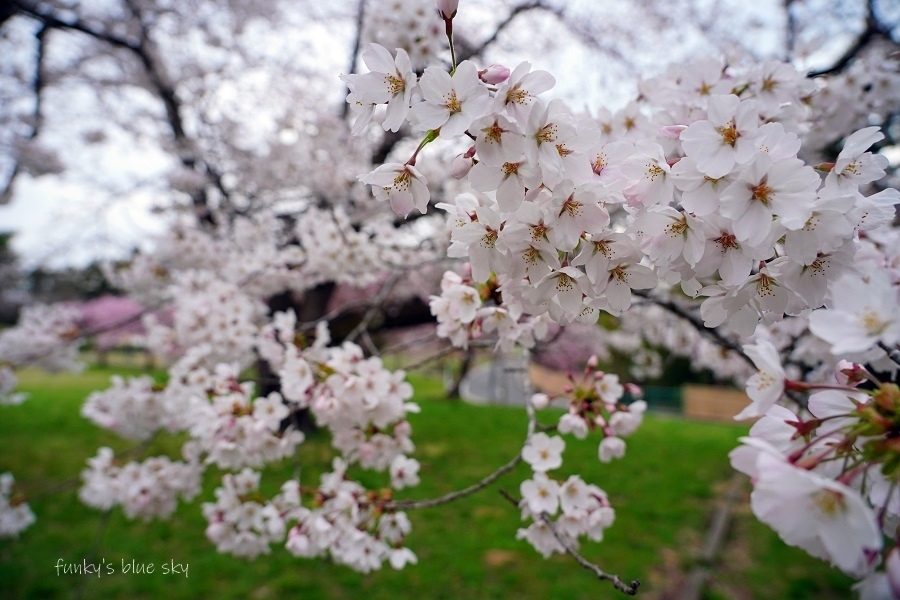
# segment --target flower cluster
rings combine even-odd
[[[412,525],[403,511],[383,511],[384,504],[390,500],[389,489],[381,492],[368,491],[361,485],[346,478],[347,463],[335,458],[332,472],[324,474],[315,493],[317,507],[311,510],[302,510],[293,517],[298,522],[289,530],[286,549],[296,556],[313,557],[329,555],[335,562],[349,566],[357,571],[368,572],[379,569],[386,560],[396,570],[417,562],[416,555],[402,544]]]
[[[413,451],[410,423],[406,420],[408,412],[418,412],[419,406],[406,401],[412,397],[412,388],[405,380],[405,373],[401,370],[391,372],[385,368],[378,357],[365,358],[360,346],[345,344],[340,347],[323,348],[321,354],[311,353],[310,362],[319,365],[319,383],[309,390],[303,391],[306,381],[298,388],[286,388],[286,394],[308,394],[307,404],[318,424],[330,430],[333,444],[349,464],[358,463],[364,468],[383,471]],[[286,382],[293,372],[306,373],[309,365],[300,359],[292,360],[289,353],[296,347],[289,347],[284,369],[280,373]]]
[[[618,111],[578,112],[547,96],[556,79],[524,62],[513,68],[456,60],[451,28],[459,3],[441,0],[436,11],[393,0],[390,9],[367,9],[369,39],[360,56],[369,72],[343,76],[357,135],[376,122],[385,132],[422,134],[409,159],[396,158],[408,148],[397,143],[384,163],[352,182],[342,178],[363,152],[334,145],[306,159],[323,166],[341,151],[353,155],[295,184],[303,200],[292,203],[260,193],[261,210],[212,219],[207,231],[179,227],[159,240],[154,251],[108,273],[115,283],[151,304],[170,303],[148,321],[147,347],[171,364],[165,386],[148,378],[114,379],[110,389],[87,398],[83,416],[126,437],[144,443],[161,430],[186,434],[182,462],[160,457],[122,463],[105,447],[89,460],[80,497],[91,507],[121,506],[129,517],[153,518],[171,515],[178,499],[196,496],[203,470],[212,464],[226,471],[214,502],[203,504],[208,536],[220,551],[253,558],[280,542],[295,556],[325,556],[362,572],[417,562],[404,540],[412,527],[392,492],[420,482],[408,414],[418,410],[403,371],[391,371],[352,341],[333,346],[326,326],[300,322],[293,311],[277,312],[264,302],[275,294],[310,291],[326,282],[364,286],[447,255],[468,262],[464,277],[448,270],[430,303],[440,336],[459,348],[491,336],[502,351],[516,344],[529,349],[547,336],[550,322],[596,326],[602,311],[618,318],[619,328],[606,337],[605,347],[634,353],[636,369],[646,376],[658,370],[660,360],[640,343],[661,346],[723,376],[749,376],[750,405],[739,417],[761,417],[731,461],[754,479],[753,511],[785,539],[863,579],[864,596],[900,580],[896,530],[900,517],[900,449],[900,390],[872,374],[896,376],[900,336],[900,232],[889,227],[900,192],[871,186],[884,176],[889,160],[875,150],[885,136],[866,119],[900,83],[886,62],[861,61],[826,85],[776,61],[748,67],[713,59],[679,65],[641,85],[640,98]],[[545,556],[576,546],[583,536],[598,541],[615,517],[605,492],[574,475],[558,481],[548,474],[562,466],[563,437],[531,432],[520,454],[534,474],[520,485],[522,517],[533,521],[517,533]],[[590,360],[580,381],[571,376],[556,432],[582,438],[599,431],[598,457],[603,463],[624,455],[626,438],[639,427],[646,407],[632,388]],[[73,366],[78,332],[70,310],[35,306],[24,311],[21,326],[0,333],[0,403],[18,403],[12,367],[29,364],[58,369]],[[261,495],[259,468],[295,454],[303,439],[292,418],[305,408],[329,434],[339,455],[316,487],[289,480],[271,501]],[[433,200],[424,148],[442,143],[460,153],[446,171],[454,177],[432,214],[404,225],[370,207],[389,203],[395,214],[427,213]],[[0,479],[0,535],[14,535],[34,519],[5,474]],[[257,394],[244,371],[261,360],[281,391]],[[352,479],[350,468],[382,472],[390,487],[371,489]],[[450,42],[450,69],[434,65],[442,29]],[[701,336],[699,323],[717,331],[709,338],[732,350],[752,334],[742,352],[725,352]],[[781,403],[811,391],[807,411],[796,414]],[[317,194],[326,189],[345,196],[333,209],[324,209]],[[180,189],[202,184],[182,172]],[[532,407],[547,406],[552,398],[536,394]],[[274,151],[268,169],[284,168]],[[664,310],[686,317],[675,325]],[[361,196],[369,185],[377,203]]]
[[[86,505],[105,510],[121,505],[127,517],[148,520],[170,516],[176,510],[178,498],[190,500],[200,492],[202,468],[196,461],[172,461],[166,457],[152,457],[142,462],[129,461],[123,465],[116,464],[113,451],[109,448],[101,447],[95,457],[88,460],[89,468],[84,470],[81,476],[84,483],[79,492],[79,497]]]
[[[80,496],[87,505],[107,509],[120,504],[128,517],[154,518],[170,515],[179,497],[189,499],[199,491],[199,478],[207,464],[230,470],[244,469],[237,474],[225,474],[215,503],[203,505],[210,524],[206,532],[220,551],[251,557],[267,551],[271,543],[282,541],[291,522],[288,549],[298,555],[332,554],[334,558],[362,570],[371,570],[386,560],[399,567],[416,558],[398,545],[410,528],[402,512],[377,510],[390,496],[345,479],[346,465],[357,463],[364,468],[388,472],[391,486],[396,489],[418,485],[419,463],[406,455],[414,450],[407,413],[419,408],[407,401],[413,393],[402,371],[387,371],[378,358],[365,358],[360,347],[349,343],[331,348],[327,328],[319,326],[315,343],[303,348],[296,345],[294,312],[278,313],[271,323],[249,337],[277,371],[284,391],[257,398],[252,382],[241,382],[238,366],[214,362],[218,354],[206,343],[197,344],[170,368],[168,384],[156,385],[151,378],[114,379],[111,389],[90,395],[82,413],[99,425],[135,440],[146,440],[161,430],[186,432],[189,437],[182,450],[188,462],[173,462],[164,456],[118,466],[110,449],[102,448],[84,472]],[[296,481],[285,482],[281,495],[269,502],[258,497],[259,473],[250,470],[294,454],[305,435],[290,424],[291,411],[309,407],[318,424],[331,430],[333,443],[343,456],[320,488],[308,490],[314,509],[303,507]],[[378,532],[371,540],[372,551],[356,558],[354,541],[369,527]],[[313,545],[301,550],[299,534],[313,526],[305,535]],[[316,537],[324,522],[334,527],[329,535]],[[204,340],[203,327],[213,322],[205,318],[194,331]],[[346,512],[352,521],[336,518]],[[348,512],[350,499],[355,507]]]
[[[626,446],[623,438],[630,436],[639,428],[647,407],[646,401],[638,399],[626,405],[623,401],[626,390],[633,397],[639,397],[642,391],[633,384],[621,384],[617,375],[596,370],[598,359],[596,355],[589,359],[580,380],[576,382],[572,373],[568,373],[569,382],[564,393],[559,399],[568,403],[568,411],[558,420],[557,429],[562,434],[570,434],[579,439],[585,439],[590,432],[599,431],[603,436],[598,449],[598,456],[602,463],[624,456]],[[555,399],[540,392],[532,397],[532,404],[537,408],[545,408]]]
[[[549,477],[547,472],[562,467],[565,444],[564,438],[539,432],[529,436],[521,454],[522,459],[532,467],[533,477],[520,484],[522,519],[533,519],[529,527],[518,530],[517,537],[526,540],[545,557],[568,548],[577,548],[579,536],[585,536],[592,541],[602,541],[604,529],[612,525],[615,515],[605,492],[596,486],[587,484],[579,475],[573,475],[563,482]],[[625,446],[623,439],[636,431],[643,419],[647,404],[641,400],[626,405],[622,402],[626,389],[615,375],[596,371],[597,359],[595,355],[589,360],[579,383],[569,374],[570,383],[563,397],[569,404],[569,409],[559,420],[556,431],[583,439],[592,431],[600,431],[603,437],[598,449],[598,457],[603,463],[624,456]],[[532,407],[539,409],[546,408],[554,399],[543,393],[537,393],[531,399]],[[636,395],[640,392],[635,386],[628,384],[629,392]],[[561,512],[555,522],[550,518]]]
[[[864,197],[858,189],[882,176],[888,159],[866,149],[884,136],[872,127],[850,135],[836,163],[817,167],[826,177],[797,158],[806,110],[801,99],[811,92],[809,81],[789,70],[743,72],[721,68],[718,80],[705,83],[704,92],[682,88],[668,103],[669,114],[686,114],[683,125],[668,125],[640,140],[607,140],[598,121],[571,113],[557,101],[546,104],[538,96],[552,84],[552,77],[521,64],[486,103],[490,90],[473,66],[463,62],[451,78],[426,72],[419,82],[422,97],[409,108],[411,127],[429,131],[425,143],[435,136],[451,138],[466,130],[476,141],[467,155],[476,163],[466,176],[476,193],[459,196],[454,204],[440,205],[456,219],[449,255],[469,259],[476,284],[497,276],[505,305],[516,311],[549,315],[559,322],[596,321],[599,309],[618,315],[630,307],[634,290],[644,290],[662,283],[679,286],[691,297],[705,298],[701,310],[707,327],[728,326],[748,336],[760,321],[769,323],[823,304],[828,286],[849,269],[855,249],[853,236],[886,223],[899,196],[895,189]],[[408,164],[389,168],[404,185],[392,188],[372,175],[361,178],[394,203],[424,210],[429,194],[414,170],[415,155]],[[770,93],[767,76],[778,82],[778,94]]]
[[[218,551],[248,558],[270,553],[270,544],[284,540],[286,528],[285,520],[301,511],[299,490],[296,481],[285,482],[281,493],[270,501],[264,500],[258,492],[260,474],[247,468],[236,474],[228,474],[223,477],[223,486],[215,489],[216,503],[203,503],[202,510],[209,524],[205,534],[215,544]]]
[[[449,256],[469,261],[471,276],[444,275],[441,296],[431,299],[442,335],[461,347],[480,335],[486,321],[478,311],[504,309],[518,321],[544,314],[561,324],[597,322],[600,311],[621,317],[626,326],[636,293],[672,307],[716,330],[726,345],[756,333],[756,343],[744,347],[744,356],[759,368],[747,384],[752,403],[739,417],[764,416],[738,455],[740,468],[755,477],[754,511],[792,543],[829,560],[853,575],[866,575],[877,562],[886,508],[877,527],[870,505],[879,505],[861,476],[881,464],[882,479],[871,477],[884,505],[897,483],[891,460],[884,457],[892,430],[889,399],[877,417],[869,414],[874,401],[849,396],[840,418],[821,405],[835,400],[815,394],[810,400],[811,421],[777,414],[783,394],[804,391],[787,373],[821,378],[828,372],[825,350],[896,372],[899,337],[896,232],[888,229],[900,193],[889,188],[872,193],[870,184],[884,177],[889,159],[869,149],[884,139],[878,127],[865,127],[854,110],[845,126],[826,141],[817,133],[812,105],[833,102],[820,85],[788,65],[770,61],[751,68],[712,60],[677,67],[642,86],[640,99],[616,113],[579,114],[541,96],[554,85],[553,77],[524,63],[488,82],[487,71],[464,60],[448,74],[429,66],[418,80],[404,78],[403,108],[411,129],[425,132],[422,142],[406,163],[391,163],[360,179],[400,214],[426,209],[431,196],[419,167],[421,149],[437,140],[463,140],[468,148],[453,163],[452,174],[469,185],[469,191],[439,205],[453,221]],[[587,385],[571,385],[570,409],[556,429],[582,437],[595,428],[605,433],[598,454],[606,461],[624,454],[623,438],[639,425],[645,404],[619,405],[624,390],[615,376],[597,372]],[[559,485],[545,474],[561,463],[562,440],[535,433],[522,453],[536,473],[521,489],[530,516],[554,514],[560,501]],[[546,555],[561,547],[548,524],[536,518],[533,532],[520,532]],[[666,347],[709,349],[693,334],[655,337]],[[698,361],[741,376],[746,368],[709,350]],[[794,447],[761,451],[760,430],[777,429]],[[837,140],[842,146],[834,161],[821,158],[823,148]],[[814,508],[798,521],[780,503]],[[375,91],[357,89],[370,103],[381,104]],[[790,364],[782,367],[780,348],[792,353]],[[881,383],[873,398],[889,395]],[[896,74],[883,72],[885,80],[900,81]],[[539,395],[534,404],[545,405],[550,399]]]
[[[77,354],[80,344],[78,322],[81,316],[80,311],[73,307],[61,304],[55,305],[34,305],[23,307],[18,325],[0,332],[0,404],[18,404],[25,400],[25,395],[14,391],[18,381],[12,369],[23,366],[32,366],[50,371],[70,370],[78,372],[82,367]]]
[[[148,439],[158,430],[163,428],[166,421],[167,412],[165,407],[160,406],[162,400],[153,378],[145,375],[126,380],[118,376],[112,376],[112,387],[100,392],[94,392],[86,400],[81,409],[82,416],[102,427],[110,430],[125,438],[140,441]]]
[[[28,505],[19,494],[14,493],[15,489],[15,480],[11,473],[0,474],[0,538],[16,538],[24,530],[36,521],[35,516]]]
[[[189,417],[190,427],[189,431],[197,450],[206,453],[206,462],[227,469],[238,469],[246,466],[255,467],[293,455],[297,447],[304,439],[303,433],[295,429],[281,430],[281,423],[290,413],[290,408],[285,405],[280,394],[274,392],[263,398],[251,399],[252,384],[238,385],[234,379],[233,387],[211,397],[209,402],[194,404],[192,413]]]
[[[522,451],[522,457],[533,469],[533,477],[520,484],[522,519],[532,519],[531,525],[517,531],[517,538],[526,540],[545,557],[565,551],[565,547],[578,548],[578,537],[585,536],[592,541],[602,541],[604,530],[612,525],[615,518],[615,512],[610,506],[605,492],[596,486],[587,484],[578,475],[572,475],[563,483],[548,477],[547,472],[561,466],[565,442],[558,436],[551,437],[539,432],[530,436]]]
[[[438,323],[437,336],[443,338],[448,338],[454,347],[467,348],[470,341],[493,335],[497,338],[496,347],[505,352],[515,345],[525,348],[533,348],[538,341],[546,338],[549,332],[548,319],[544,316],[520,318],[521,314],[498,303],[499,293],[494,280],[481,285],[472,282],[470,278],[464,278],[452,271],[446,271],[441,279],[441,296],[431,296],[430,308]]]

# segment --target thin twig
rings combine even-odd
[[[434,499],[422,500],[400,501],[389,503],[384,506],[384,510],[398,510],[424,508],[442,505],[474,493],[486,487],[517,466],[523,460],[520,452],[510,461],[479,481],[465,488]],[[530,401],[527,405],[527,413],[528,421],[525,440],[523,445],[528,443],[535,429],[535,413]]]
[[[734,341],[728,338],[717,329],[706,327],[700,318],[683,307],[672,301],[659,298],[641,290],[634,290],[633,293],[663,308],[686,321],[702,334],[705,335],[718,345],[735,353],[747,363],[755,369],[756,367],[751,358],[745,353],[740,345]]]
[[[77,477],[72,477],[59,482],[55,483],[49,487],[40,490],[35,493],[30,493],[26,495],[26,500],[30,503],[35,503],[40,501],[47,497],[51,496],[57,493],[76,489],[81,484],[81,476]],[[26,481],[22,481],[23,486],[30,484]]]
[[[591,562],[585,558],[573,548],[565,538],[560,534],[548,513],[545,511],[538,515],[542,522],[546,525],[567,554],[568,554],[581,566],[594,574],[598,579],[611,582],[615,588],[627,595],[632,596],[636,595],[640,582],[639,580],[633,580],[629,583],[625,583],[618,575],[605,572],[597,565]],[[500,492],[502,496],[512,504],[517,507],[520,505],[520,501],[501,488]]]
[[[709,328],[705,326],[701,319],[683,307],[672,301],[659,298],[640,290],[633,290],[634,294],[665,309],[690,323],[695,329],[715,343],[723,348],[733,352],[751,366],[755,370],[759,370],[754,362],[743,350],[740,344],[728,338],[716,328]],[[801,408],[805,409],[809,402],[800,394],[792,390],[785,390],[784,395]]]
[[[402,366],[403,371],[411,371],[422,367],[431,362],[449,355],[457,351],[457,348],[451,346],[440,351],[435,354],[415,362]]]
[[[383,355],[396,354],[407,349],[412,347],[429,343],[438,339],[436,332],[432,332],[427,335],[412,339],[399,342],[383,348],[379,350],[379,355]]]
[[[597,565],[589,561],[577,552],[563,537],[558,531],[547,512],[542,512],[540,516],[541,520],[546,524],[557,540],[563,547],[568,554],[574,558],[579,565],[595,574],[598,579],[610,581],[614,587],[627,595],[635,595],[640,584],[639,580],[633,580],[627,584],[617,575],[605,572]]]
[[[404,274],[400,272],[391,275],[384,283],[378,293],[370,302],[369,308],[358,324],[349,333],[345,339],[348,341],[353,341],[361,334],[366,331],[375,315],[381,308],[388,295],[392,292],[394,287]]]
[[[547,5],[539,0],[517,6],[512,9],[507,17],[498,24],[491,35],[483,41],[477,47],[461,48],[459,52],[459,60],[461,61],[469,59],[475,56],[480,56],[486,49],[486,48],[497,40],[500,33],[504,31],[519,14],[532,10],[538,9],[550,12],[561,18],[562,12],[558,9]]]
[[[876,13],[874,0],[867,0],[866,9],[865,28],[839,58],[829,67],[808,72],[808,77],[813,78],[842,72],[871,44],[879,38],[891,40],[891,31],[881,20]]]
[[[387,503],[384,507],[385,511],[402,510],[407,510],[433,507],[442,505],[454,501],[472,494],[488,486],[506,473],[514,469],[522,460],[521,454],[517,454],[513,459],[476,483],[460,490],[455,491],[436,498],[423,500],[404,500]]]

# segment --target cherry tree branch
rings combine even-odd
[[[432,332],[414,339],[402,341],[380,349],[379,354],[382,355],[396,354],[407,349],[422,345],[438,340],[436,332]]]
[[[33,115],[33,124],[28,139],[33,141],[39,133],[43,118],[42,103],[42,94],[44,86],[43,66],[46,52],[46,36],[48,29],[46,25],[42,25],[35,35],[37,42],[33,82],[32,87],[35,99]],[[16,160],[0,194],[0,205],[8,203],[11,199],[13,185],[20,170],[20,162]]]
[[[565,551],[581,566],[594,574],[599,580],[610,581],[615,588],[627,595],[635,596],[640,585],[640,580],[633,580],[629,583],[625,583],[618,575],[605,572],[597,565],[584,558],[559,532],[548,513],[544,511],[539,516],[541,520],[548,528]],[[521,502],[501,488],[500,494],[517,508]]]
[[[786,22],[785,27],[785,57],[788,61],[792,60],[796,47],[798,31],[798,26],[795,12],[793,8],[795,0],[784,0],[784,9]]]
[[[349,74],[355,73],[356,65],[360,50],[362,41],[364,20],[365,16],[366,0],[359,0],[357,10],[355,27],[356,31],[353,48],[349,62],[348,69]],[[350,104],[346,101],[342,107],[342,118],[346,118],[349,114]]]
[[[367,332],[373,318],[381,309],[382,305],[394,288],[397,283],[403,276],[404,272],[395,272],[384,283],[376,296],[372,298],[369,304],[369,308],[360,321],[346,336],[346,341],[354,341],[362,333]]]
[[[891,40],[891,31],[883,21],[877,16],[875,8],[875,0],[866,0],[866,11],[865,28],[848,48],[830,67],[809,72],[808,76],[813,78],[838,73],[842,71],[861,54],[864,49],[878,39],[884,39]]]
[[[401,368],[405,371],[409,371],[417,369],[431,362],[449,355],[457,351],[457,348],[450,346],[433,355],[406,365]]]
[[[510,11],[509,15],[498,24],[491,35],[476,46],[469,46],[457,39],[457,45],[461,47],[458,53],[458,61],[464,61],[480,55],[492,44],[496,41],[501,33],[521,14],[533,10],[542,10],[547,11],[561,18],[563,11],[548,5],[540,0],[534,0],[534,1],[516,6]]]
[[[878,341],[877,346],[885,352],[890,360],[894,362],[895,364],[900,365],[900,349],[896,348],[897,347],[892,348],[887,346],[884,342]]]
[[[485,488],[506,473],[512,470],[521,463],[523,459],[520,451],[513,459],[479,481],[465,488],[434,499],[423,500],[397,501],[384,505],[384,510],[399,510],[425,508],[442,505],[470,495]],[[528,419],[525,438],[523,446],[528,443],[535,430],[536,418],[534,407],[529,401],[526,405],[526,412]]]
[[[641,290],[633,290],[634,294],[664,309],[688,322],[699,332],[721,347],[733,352],[755,369],[755,365],[750,357],[746,354],[738,343],[730,339],[716,328],[707,328],[700,318],[683,307],[672,301],[663,299]]]
[[[540,516],[542,521],[546,524],[557,540],[563,547],[568,554],[580,565],[584,568],[592,572],[599,580],[607,580],[611,582],[615,588],[627,595],[635,595],[640,584],[639,580],[633,580],[627,584],[617,575],[605,572],[600,567],[586,559],[569,544],[558,531],[547,512],[542,512]]]
[[[485,488],[505,474],[512,470],[522,462],[521,454],[517,454],[514,458],[487,476],[475,483],[465,488],[444,495],[436,498],[423,500],[403,500],[391,502],[384,505],[384,509],[389,511],[398,510],[408,510],[434,507],[449,503],[475,493]]]
[[[665,309],[688,322],[699,332],[721,347],[734,353],[756,370],[756,366],[752,359],[744,352],[740,344],[730,339],[716,328],[707,328],[700,318],[683,307],[672,301],[659,298],[641,290],[633,290],[634,294]],[[784,394],[799,407],[806,408],[808,402],[802,395],[792,390],[785,390]]]
[[[137,58],[144,70],[151,88],[162,103],[166,114],[166,120],[176,144],[178,159],[184,167],[193,169],[197,165],[202,166],[205,176],[227,202],[229,198],[229,193],[223,182],[222,176],[208,161],[202,160],[195,142],[187,135],[181,115],[182,109],[174,87],[164,73],[164,69],[150,38],[148,29],[141,16],[140,9],[134,3],[126,0],[139,26],[140,36],[135,40],[97,28],[75,17],[64,19],[29,2],[22,0],[13,0],[12,4],[19,13],[38,20],[47,28],[79,32],[116,48],[125,50]],[[214,222],[205,190],[192,194],[192,201],[201,221],[211,226]]]

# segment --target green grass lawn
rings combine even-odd
[[[95,369],[81,375],[24,373],[21,387],[33,395],[22,407],[0,407],[0,472],[10,470],[25,490],[38,520],[20,539],[0,545],[0,598],[301,598],[353,599],[456,598],[615,598],[623,596],[563,555],[546,560],[514,536],[519,525],[518,511],[498,494],[499,487],[518,495],[519,482],[530,474],[523,465],[486,490],[448,506],[411,512],[414,530],[407,540],[420,562],[398,573],[389,568],[365,576],[326,562],[296,559],[279,547],[252,562],[217,554],[206,538],[199,503],[210,500],[218,479],[209,472],[203,495],[165,522],[132,522],[117,509],[108,516],[79,504],[74,481],[101,444],[125,451],[130,445],[79,417],[80,404],[91,390],[106,388],[111,371]],[[568,440],[560,478],[578,470],[587,480],[607,490],[618,517],[602,544],[585,543],[582,553],[608,571],[642,582],[639,598],[665,598],[677,590],[700,547],[715,504],[732,474],[726,455],[747,428],[729,424],[693,423],[676,418],[651,415],[629,441],[626,458],[605,466],[596,459],[597,440]],[[509,460],[519,449],[526,421],[522,409],[469,405],[442,399],[439,381],[413,377],[423,412],[411,417],[423,484],[397,496],[407,498],[431,497],[466,486]],[[736,520],[707,591],[707,598],[847,598],[850,581],[801,551],[783,546],[775,534],[752,518],[746,500],[736,507]],[[314,436],[299,449],[296,459],[276,466],[263,475],[264,492],[271,493],[298,468],[304,481],[313,481],[330,460],[331,453],[325,436]],[[74,564],[85,559],[114,565],[116,573],[88,577],[56,574],[57,560]],[[122,561],[156,565],[153,574],[122,574]],[[177,454],[179,440],[170,438],[157,441],[151,450]],[[162,564],[188,564],[188,576],[162,574]],[[44,494],[68,480],[73,484],[66,489]]]

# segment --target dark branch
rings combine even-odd
[[[627,595],[631,596],[635,596],[641,583],[637,580],[633,580],[629,583],[626,583],[617,575],[605,572],[600,567],[589,561],[576,551],[574,547],[561,535],[547,512],[542,512],[539,516],[540,520],[545,524],[565,551],[568,554],[582,567],[591,572],[600,580],[610,581],[616,589]],[[520,502],[506,491],[501,489],[500,494],[513,505],[518,507]]]
[[[175,141],[179,160],[184,167],[192,169],[200,163],[210,182],[222,195],[224,200],[228,200],[229,194],[223,183],[221,175],[207,161],[201,161],[194,142],[187,136],[181,115],[181,107],[174,88],[167,80],[161,62],[157,57],[144,22],[140,17],[139,9],[129,1],[129,5],[140,27],[140,37],[136,39],[125,38],[92,26],[77,18],[64,19],[22,0],[13,0],[12,4],[19,13],[38,20],[45,25],[42,31],[46,29],[55,29],[79,32],[117,48],[125,50],[135,56],[143,67],[152,89],[163,104],[166,114],[166,119]],[[202,192],[191,197],[201,222],[209,224],[213,222],[206,193]]]
[[[900,349],[896,348],[897,347],[892,348],[888,346],[883,342],[879,341],[877,345],[881,349],[886,353],[889,359],[899,366],[900,366]]]
[[[521,454],[518,454],[510,461],[479,481],[463,489],[452,492],[440,497],[426,500],[404,500],[392,502],[385,505],[384,509],[388,511],[427,508],[443,505],[472,494],[486,487],[498,479],[506,473],[512,470],[522,461]]]
[[[695,329],[721,347],[731,351],[735,353],[752,367],[756,368],[751,358],[745,354],[740,344],[728,338],[716,328],[708,328],[699,317],[683,307],[672,301],[659,298],[652,295],[646,292],[635,290],[633,293],[663,308],[691,324]]]
[[[874,0],[867,0],[866,7],[866,17],[865,28],[854,41],[852,45],[846,50],[836,62],[829,67],[823,69],[812,71],[807,75],[810,77],[818,77],[842,72],[846,68],[860,55],[865,48],[878,39],[892,39],[890,30],[875,13]]]
[[[468,60],[475,56],[479,56],[492,44],[496,41],[500,33],[506,29],[519,15],[525,12],[537,9],[550,12],[561,18],[563,13],[555,8],[547,5],[540,0],[536,0],[532,2],[514,7],[506,18],[498,24],[491,35],[476,46],[468,46],[461,43],[458,53],[458,61]]]
[[[355,73],[356,64],[360,51],[363,34],[363,27],[365,14],[366,0],[359,0],[356,22],[356,33],[354,45],[348,67],[348,73]],[[349,111],[349,103],[345,102],[342,108],[342,117],[346,118]]]
[[[785,57],[788,62],[793,58],[797,40],[797,19],[793,7],[795,0],[784,0],[784,6],[786,18],[786,28],[785,37],[786,55]]]
[[[48,29],[44,24],[36,33],[37,45],[33,83],[33,89],[35,100],[32,129],[28,137],[29,141],[35,139],[39,133],[43,121],[42,100],[42,94],[45,83],[43,67],[46,51],[46,36]],[[0,195],[0,205],[10,202],[14,182],[21,168],[17,159]]]

